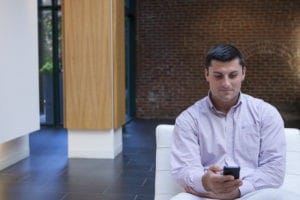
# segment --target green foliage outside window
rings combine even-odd
[[[48,61],[49,62],[47,62],[41,67],[39,71],[41,71],[39,72],[47,75],[51,75],[53,71],[53,63]]]

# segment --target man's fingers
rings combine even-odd
[[[238,179],[236,179],[236,180],[224,182],[223,184],[218,185],[217,190],[218,193],[225,193],[232,192],[234,190],[238,189],[238,186],[239,188],[242,184],[242,181]]]
[[[220,166],[213,165],[211,166],[210,166],[208,170],[213,171],[215,173],[222,171],[222,168],[218,167]]]
[[[223,176],[219,176],[218,178],[218,182],[224,182],[231,181],[235,180],[233,176],[231,175],[225,175]]]

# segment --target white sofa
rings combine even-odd
[[[183,190],[176,182],[172,177],[170,173],[169,155],[170,153],[171,136],[173,131],[174,125],[161,124],[156,127],[156,160],[155,183],[155,200],[169,200],[173,196]],[[287,160],[286,177],[283,186],[284,189],[292,191],[300,195],[300,130],[292,128],[285,128],[287,145]]]

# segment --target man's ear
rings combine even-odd
[[[208,82],[209,71],[208,68],[205,68],[204,71],[204,75],[207,82]]]
[[[242,76],[243,76],[242,80],[246,79],[245,78],[246,71],[246,67],[245,65],[242,69]]]

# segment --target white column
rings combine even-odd
[[[121,127],[117,129],[107,130],[68,130],[68,158],[106,158],[112,159],[116,157],[122,150],[122,129]]]

